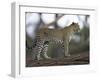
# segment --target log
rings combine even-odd
[[[33,60],[29,59],[31,60],[26,60],[26,67],[34,67],[38,66],[36,67],[41,66],[51,66],[64,65],[74,65],[85,64],[89,64],[89,53],[85,52],[86,53],[76,54],[72,55],[68,57],[66,57],[62,59],[49,59],[37,60]]]

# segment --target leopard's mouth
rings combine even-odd
[[[74,32],[80,32],[80,29],[74,29]]]
[[[79,29],[78,27],[77,32],[80,32],[80,28]]]

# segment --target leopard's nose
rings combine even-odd
[[[80,30],[80,27],[77,28]]]

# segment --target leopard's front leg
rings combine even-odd
[[[65,38],[64,43],[64,47],[65,51],[64,49],[65,53],[65,56],[70,56],[69,51],[69,39],[67,38]]]

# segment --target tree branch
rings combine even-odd
[[[44,27],[47,28],[55,23],[64,16],[64,14],[62,15],[57,17],[56,20],[55,20],[50,23],[45,25]]]

